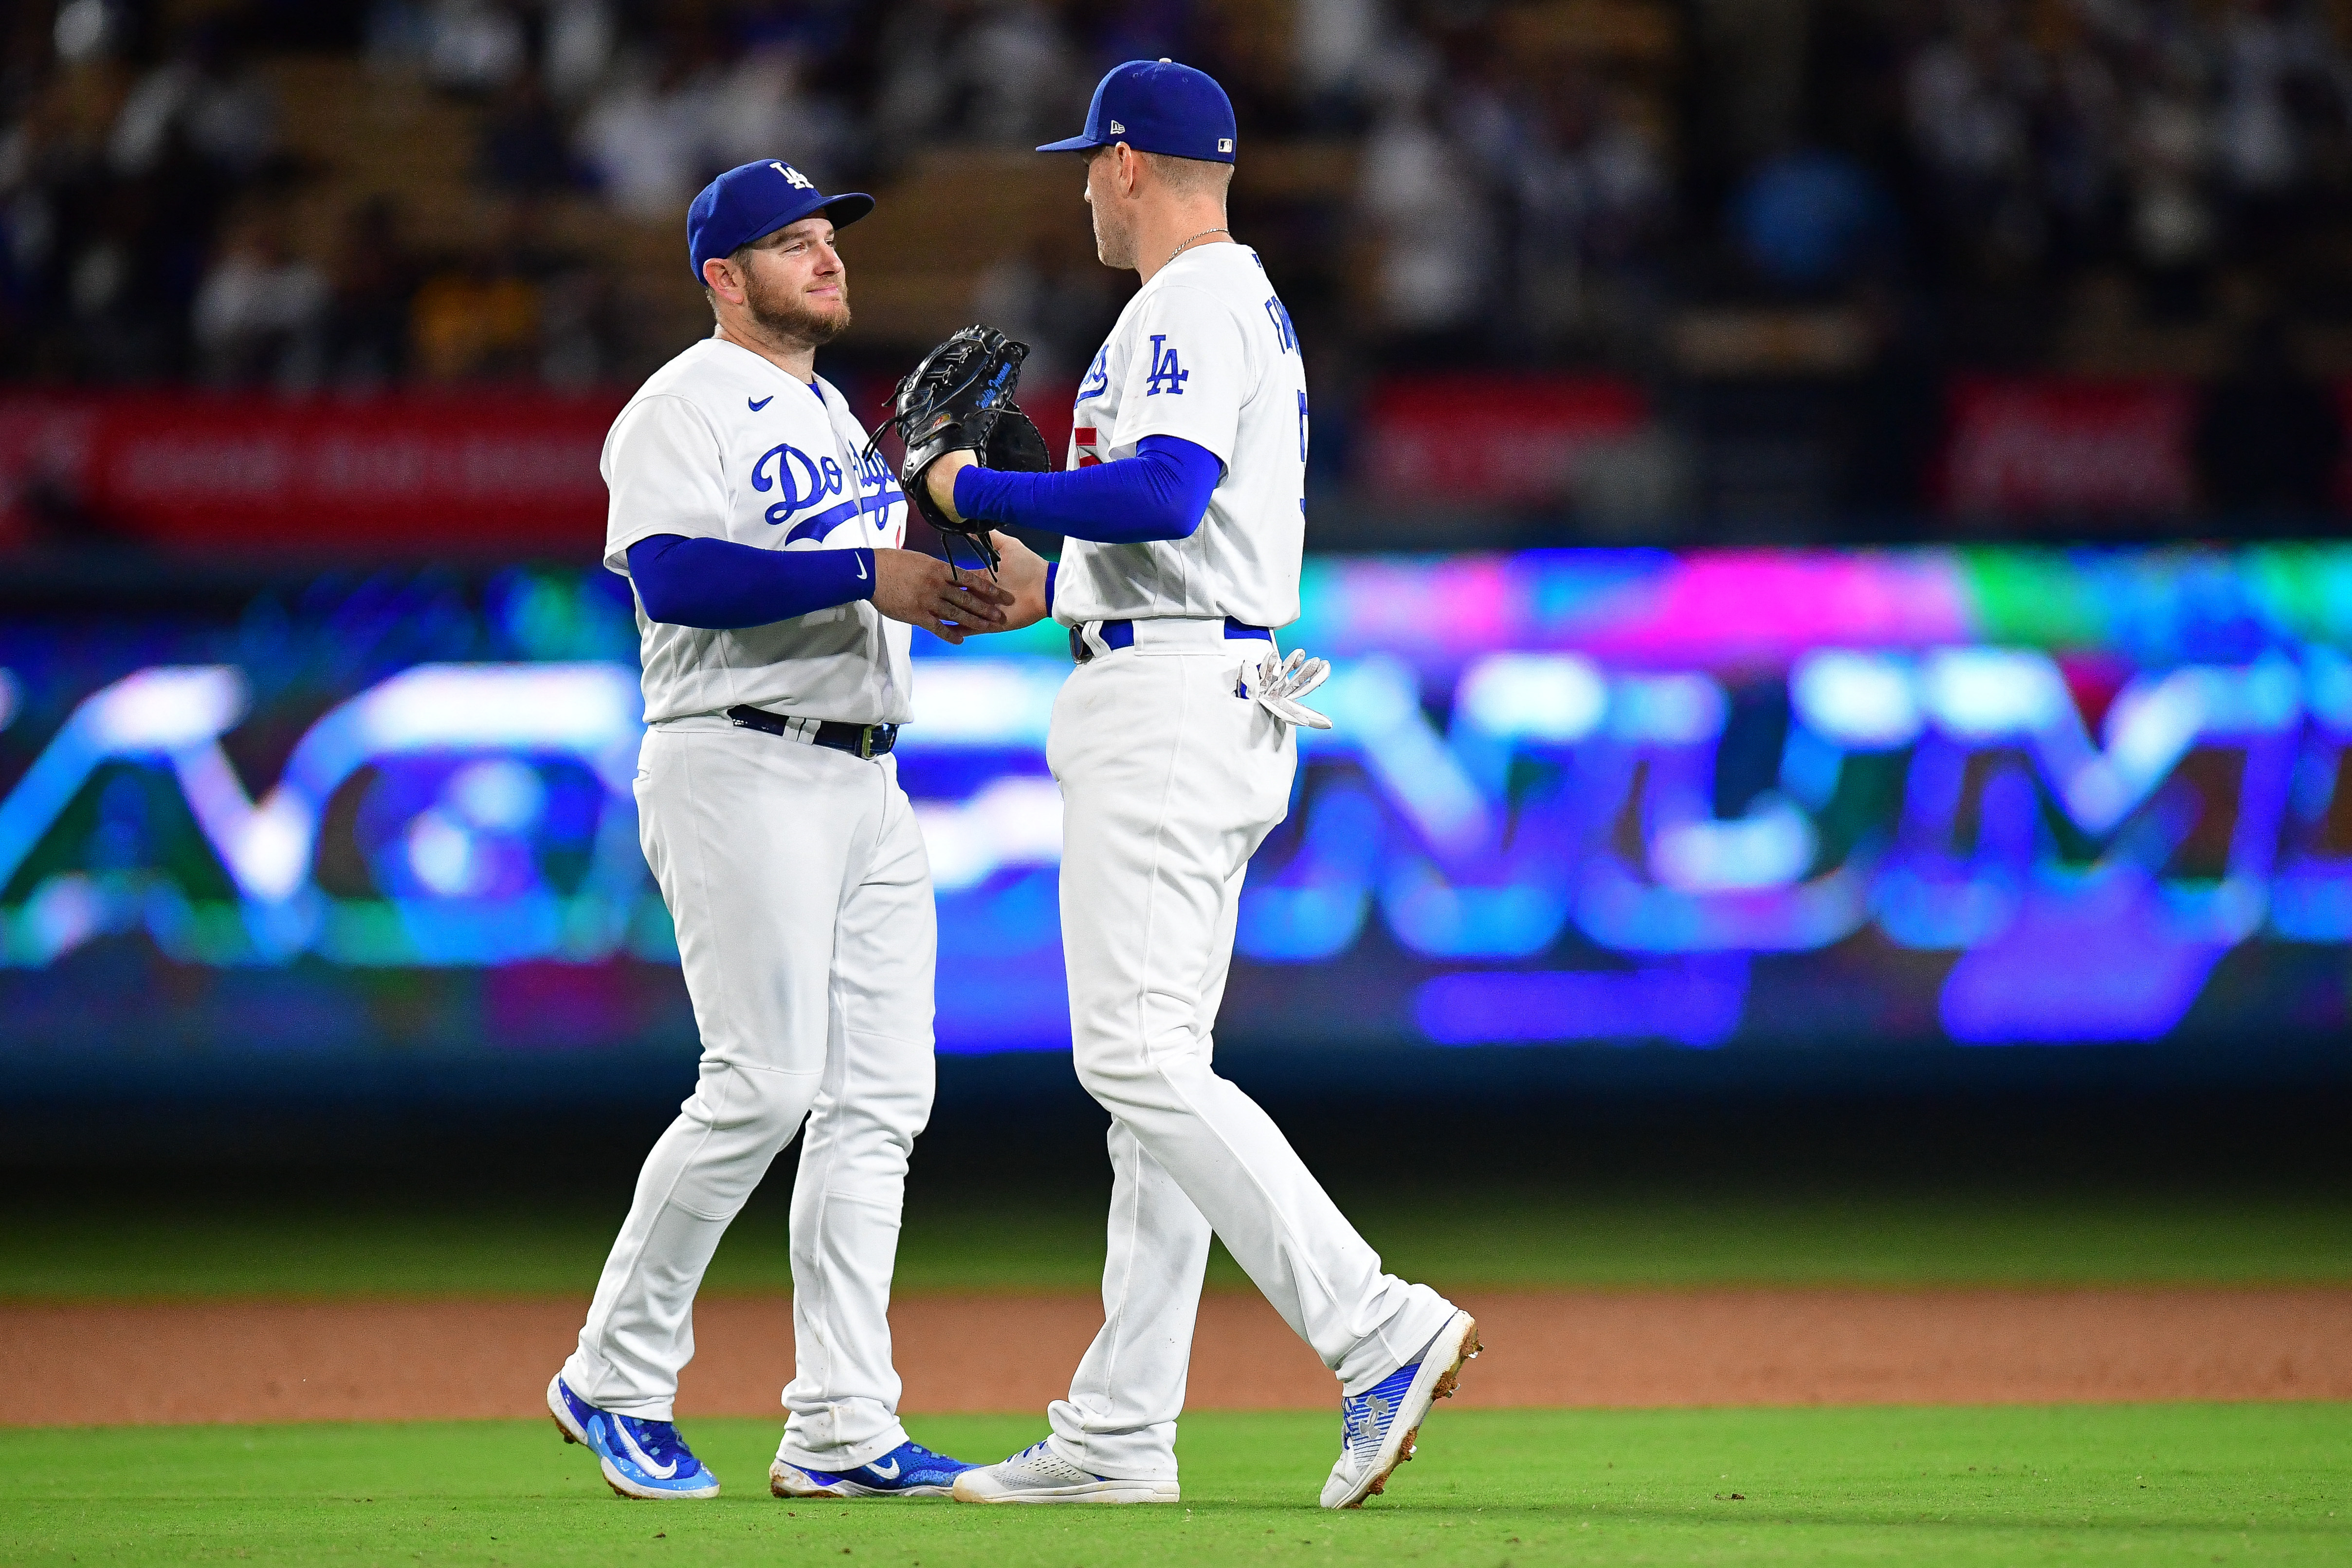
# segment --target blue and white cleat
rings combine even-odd
[[[1463,1365],[1482,1350],[1475,1321],[1468,1313],[1457,1310],[1414,1362],[1403,1367],[1361,1395],[1343,1398],[1343,1450],[1322,1490],[1320,1506],[1329,1509],[1357,1508],[1369,1497],[1380,1494],[1396,1466],[1412,1458],[1417,1430],[1438,1399],[1454,1395]]]
[[[547,1398],[550,1411],[566,1442],[582,1444],[598,1456],[604,1479],[616,1493],[625,1498],[650,1500],[715,1498],[720,1493],[719,1482],[689,1450],[673,1423],[615,1415],[586,1403],[567,1387],[559,1373],[549,1384]]]
[[[1048,1442],[1043,1441],[1003,1461],[968,1468],[957,1478],[951,1495],[961,1503],[1173,1503],[1181,1500],[1176,1480],[1133,1480],[1103,1477],[1087,1472],[1056,1454]]]
[[[975,1467],[908,1441],[862,1466],[837,1474],[798,1466],[778,1457],[770,1471],[771,1492],[778,1498],[943,1498],[950,1496],[956,1477]]]

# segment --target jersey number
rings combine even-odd
[[[1171,395],[1181,395],[1190,373],[1181,368],[1176,350],[1166,346],[1165,334],[1153,334],[1150,338],[1152,354],[1145,395],[1157,395],[1164,391]]]

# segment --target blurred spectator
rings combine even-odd
[[[464,254],[446,260],[427,276],[416,292],[411,310],[412,363],[418,374],[433,381],[509,379],[538,374],[542,349],[543,281],[562,269],[564,259],[546,248],[540,232],[540,212],[525,203],[508,205],[488,231]]]
[[[118,173],[135,175],[152,172],[164,161],[173,139],[181,138],[196,155],[234,179],[250,178],[260,174],[278,149],[278,107],[268,82],[235,49],[225,28],[216,25],[194,29],[171,58],[143,75],[122,104],[110,137],[110,161]]]
[[[807,91],[805,61],[796,48],[771,45],[747,53],[723,73],[709,98],[706,143],[712,164],[724,168],[765,158],[784,157],[824,184],[853,159],[853,137],[845,116],[835,106],[814,98]]]
[[[548,89],[557,100],[568,105],[577,103],[601,80],[611,62],[616,40],[616,24],[612,6],[604,0],[550,0],[546,15],[543,73]]]
[[[2131,238],[2142,261],[2158,269],[2179,268],[2201,259],[2211,250],[2214,235],[2205,181],[2212,152],[2211,123],[2199,75],[2200,61],[2184,50],[2158,48],[2139,75],[2128,124],[2127,158],[2133,197]]]
[[[644,221],[675,220],[713,164],[706,144],[715,100],[710,85],[675,53],[665,53],[653,67],[625,69],[588,104],[574,139],[582,158],[608,200],[624,214]]]
[[[878,52],[885,71],[877,95],[877,139],[885,147],[904,148],[932,140],[972,141],[1011,147],[1033,146],[1055,135],[1064,134],[1093,87],[1051,14],[1030,0],[914,0],[893,9],[884,25]]]
[[[345,216],[332,264],[326,334],[327,375],[338,384],[370,385],[399,378],[407,368],[411,302],[417,288],[416,267],[406,247],[397,206],[387,197],[368,200]]]
[[[2239,193],[2256,197],[2283,195],[2307,174],[2313,140],[2341,130],[2346,121],[2347,64],[2315,16],[2287,15],[2282,0],[2237,0],[2223,16],[2217,41],[2219,84],[2218,162],[2225,181]]]
[[[324,275],[312,264],[290,254],[280,216],[264,207],[234,223],[195,298],[191,321],[204,378],[218,385],[271,384],[292,389],[315,384],[321,372],[330,288]]]
[[[573,170],[563,125],[536,72],[523,69],[514,76],[484,121],[477,160],[477,176],[488,189],[504,195],[547,195],[572,185]]]
[[[1465,159],[1432,122],[1425,110],[1421,67],[1411,62],[1399,66],[1386,91],[1387,100],[1364,145],[1356,201],[1374,247],[1373,301],[1379,325],[1402,351],[1413,357],[1444,356],[1449,337],[1477,319],[1487,300],[1494,253],[1492,225]]]
[[[436,0],[425,14],[424,56],[428,79],[440,87],[457,92],[487,93],[504,86],[525,67],[526,39],[522,23],[513,7],[498,0]]]
[[[1593,325],[1591,294],[1594,274],[1617,274],[1641,261],[1671,195],[1659,154],[1648,135],[1626,112],[1621,98],[1580,76],[1552,83],[1530,125],[1507,157],[1517,169],[1516,190],[1519,231],[1519,321],[1538,344],[1552,348]]]
[[[2032,154],[2034,108],[2046,85],[2043,64],[1996,0],[1958,0],[1946,32],[1921,49],[1908,71],[1908,108],[1916,151],[1935,183],[1930,198],[1944,221],[1944,242],[1990,273],[2007,272],[2038,260],[2046,237]]]
[[[1269,260],[1334,389],[1378,362],[1664,364],[1664,322],[1733,284],[1778,299],[1853,300],[1905,327],[1923,385],[1951,362],[2164,367],[2223,360],[2225,281],[2250,279],[2273,303],[2278,337],[2352,361],[2352,65],[2320,0],[1882,0],[1745,6],[1732,27],[1665,0],[1507,4],[1481,0],[1289,0],[1281,7],[1175,0],[375,0],[305,18],[298,0],[67,0],[0,12],[0,357],[7,374],[119,381],[198,374],[229,382],[530,376],[565,384],[631,375],[671,352],[691,312],[667,236],[710,173],[751,159],[788,156],[826,183],[953,178],[988,159],[890,168],[942,144],[1016,151],[1074,128],[1098,71],[1118,59],[1168,55],[1217,72],[1237,100],[1247,139],[1234,225]],[[967,287],[982,312],[1036,345],[1032,374],[1064,378],[1084,365],[1123,289],[1022,197],[1009,199],[977,279],[954,259],[861,248],[899,298]],[[253,216],[292,199],[295,144],[314,159],[304,205],[345,214],[321,279]],[[455,141],[414,162],[333,143],[414,122]],[[1760,112],[1717,110],[1685,85],[1732,68],[1755,75]],[[467,154],[477,187],[500,205],[498,246],[465,237]],[[592,266],[514,226],[539,211],[598,253]],[[381,72],[347,103],[326,50],[355,49]],[[400,233],[402,214],[450,254],[425,268]],[[1757,161],[1765,121],[1805,152]],[[1801,118],[1779,83],[1807,59]],[[2249,348],[2244,386],[2278,370]]]
[[[1345,104],[1359,91],[1382,45],[1383,20],[1378,0],[1297,0],[1294,26],[1294,48],[1299,84],[1309,100],[1311,115],[1328,121],[1343,116]]]
[[[434,273],[420,288],[412,309],[414,363],[418,374],[427,380],[448,381],[510,376],[531,365],[539,348],[540,293],[531,281],[486,255],[476,254]]]

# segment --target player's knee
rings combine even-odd
[[[695,1095],[688,1103],[687,1113],[718,1132],[753,1139],[779,1147],[792,1136],[810,1109],[819,1085],[819,1075],[749,1068],[725,1062],[706,1062]]]
[[[1083,1089],[1100,1103],[1112,1108],[1141,1098],[1160,1076],[1150,1066],[1150,1053],[1131,1041],[1100,1041],[1074,1050],[1075,1070]]]
[[[926,1082],[885,1084],[861,1089],[856,1097],[825,1107],[811,1128],[810,1137],[837,1142],[853,1151],[855,1161],[862,1166],[886,1167],[895,1164],[903,1171],[916,1139],[927,1125],[932,1105],[932,1088]]]

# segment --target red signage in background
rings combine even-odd
[[[1639,387],[1610,379],[1507,374],[1434,374],[1385,379],[1369,395],[1355,442],[1357,476],[1365,493],[1375,504],[1423,506],[1444,510],[1556,503],[1568,498],[1581,461],[1591,449],[1635,435],[1650,421],[1646,397]]]
[[[601,552],[606,497],[598,465],[603,440],[625,395],[614,391],[572,396],[520,390],[351,399],[139,395],[104,396],[33,395],[0,398],[0,494],[13,537],[26,538],[41,496],[112,536],[171,548],[310,552],[528,552],[592,560]]]
[[[1991,513],[2168,515],[2189,511],[2195,499],[2192,444],[2194,394],[2185,384],[2158,381],[2117,382],[1961,377],[1951,387],[1949,432],[1942,465],[1941,496],[1947,511],[1958,514]]]

